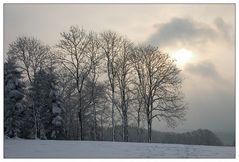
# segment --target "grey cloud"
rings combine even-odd
[[[162,24],[157,25],[155,26],[159,29],[154,34],[149,37],[148,42],[152,44],[159,45],[157,44],[162,45],[166,44],[171,43],[181,42],[185,44],[194,43],[202,43],[208,40],[214,39],[216,36],[216,32],[210,26],[200,23],[194,21],[190,19],[182,18],[173,18],[170,22]]]
[[[215,19],[215,20],[214,22],[219,31],[220,31],[225,39],[230,40],[231,40],[231,34],[230,34],[232,29],[231,25],[227,24],[223,19],[219,17],[220,18]]]
[[[195,65],[193,64],[188,64],[185,68],[185,70],[192,74],[194,74],[199,75],[203,77],[207,77],[212,79],[216,81],[223,81],[222,77],[219,74],[216,70],[215,65],[210,62],[206,61]]]

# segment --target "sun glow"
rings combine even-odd
[[[186,49],[183,48],[179,50],[174,52],[172,55],[172,58],[176,60],[177,65],[182,66],[191,60],[193,55],[192,52]]]

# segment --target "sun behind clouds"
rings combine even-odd
[[[193,53],[190,51],[184,48],[182,48],[172,53],[172,55],[171,55],[174,60],[175,60],[177,65],[179,66],[183,66],[191,60],[193,56]]]

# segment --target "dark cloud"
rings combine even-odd
[[[204,62],[200,62],[200,63],[195,65],[193,64],[187,64],[185,68],[185,70],[192,74],[197,75],[199,75],[205,78],[205,77],[210,78],[216,81],[223,81],[222,77],[220,76],[215,67],[211,62],[205,61]]]
[[[155,45],[162,45],[170,43],[175,43],[180,42],[184,44],[199,43],[203,43],[206,41],[214,39],[217,35],[216,31],[208,25],[193,21],[194,20],[183,18],[172,18],[170,22],[162,24],[155,25],[158,29],[156,32],[149,37],[148,42]],[[222,26],[222,22],[217,22],[219,26]]]
[[[215,37],[215,31],[209,27],[195,22],[193,20],[180,18],[173,18],[169,23],[161,24],[157,25],[158,29],[157,32],[150,36],[151,37],[147,40],[151,43],[154,44],[164,44],[179,41],[185,43],[192,42],[201,42]]]

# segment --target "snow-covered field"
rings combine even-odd
[[[4,139],[4,157],[7,158],[235,158],[235,147],[224,147],[210,146],[188,145],[175,144],[137,143],[110,142],[104,142],[82,141],[65,141],[43,140],[22,140]]]

